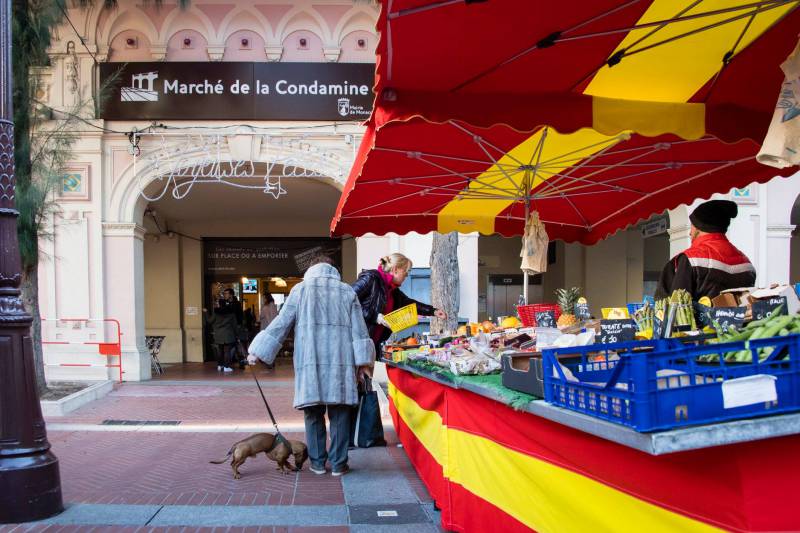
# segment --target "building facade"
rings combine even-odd
[[[223,286],[233,286],[248,306],[257,312],[259,292],[285,292],[301,272],[302,256],[311,249],[332,249],[348,282],[363,268],[374,268],[379,257],[395,250],[407,254],[423,271],[429,264],[431,235],[377,236],[329,241],[328,227],[364,131],[356,102],[360,88],[324,89],[353,91],[335,100],[335,107],[318,113],[308,99],[266,110],[237,103],[264,90],[256,79],[245,92],[236,72],[258,72],[275,64],[301,77],[330,71],[335,78],[355,64],[370,68],[375,59],[377,6],[370,2],[335,0],[193,0],[188,8],[120,0],[116,8],[69,8],[69,21],[58,29],[51,47],[51,66],[34,71],[38,100],[56,119],[78,114],[72,155],[41,248],[40,295],[48,379],[106,379],[117,371],[103,367],[97,346],[113,341],[113,318],[120,324],[124,380],[145,380],[152,375],[146,337],[164,336],[160,357],[163,363],[199,362],[210,359],[203,315]],[[641,299],[658,265],[688,244],[687,207],[669,211],[667,229],[645,239],[638,227],[623,231],[592,248],[555,243],[549,272],[532,287],[532,300],[548,301],[557,286],[582,286],[595,307]],[[800,189],[797,176],[736,193],[743,210],[732,231],[733,239],[755,261],[761,285],[797,277],[793,230],[792,210]],[[463,234],[459,242],[461,318],[474,320],[511,313],[518,297],[519,240]],[[154,102],[169,91],[175,96],[235,91],[227,75],[238,79],[237,99],[224,104],[174,105]],[[292,82],[270,84],[271,96],[299,97],[320,93],[320,84]],[[125,109],[144,109],[143,115],[125,114]],[[179,71],[189,82],[165,74]],[[87,367],[64,367],[74,363],[98,365]],[[65,319],[91,319],[82,323]]]

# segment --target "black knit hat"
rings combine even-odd
[[[691,223],[699,230],[709,233],[725,233],[729,226],[731,219],[736,217],[738,213],[738,209],[737,204],[732,201],[726,200],[712,200],[699,205],[689,216]]]

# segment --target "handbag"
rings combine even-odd
[[[381,418],[377,392],[372,389],[372,381],[369,377],[365,377],[364,388],[364,392],[360,395],[354,425],[355,432],[353,438],[353,444],[360,448],[365,448],[386,445]]]

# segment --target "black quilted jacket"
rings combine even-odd
[[[375,269],[362,271],[357,280],[352,286],[357,295],[362,308],[364,318],[371,336],[376,326],[378,314],[383,312],[386,302],[386,293],[384,287],[384,282],[379,272]],[[413,303],[417,304],[418,315],[429,316],[434,315],[435,307],[417,301],[410,298],[398,289],[393,289],[394,310]],[[384,341],[391,335],[391,331],[385,327],[380,343]]]

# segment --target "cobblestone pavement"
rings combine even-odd
[[[283,475],[264,456],[249,459],[240,469],[242,478],[234,481],[229,464],[213,465],[208,461],[223,458],[232,443],[254,432],[273,430],[249,370],[238,370],[230,376],[217,373],[213,365],[189,364],[168,368],[165,374],[149,382],[121,384],[112,393],[64,417],[48,417],[48,437],[60,462],[63,495],[67,509],[62,514],[42,522],[0,526],[0,533],[32,531],[65,532],[79,531],[238,532],[322,532],[439,531],[439,520],[428,494],[396,440],[389,418],[384,418],[388,447],[350,451],[351,473],[341,477],[315,475],[308,470],[308,462],[302,472]],[[291,365],[285,362],[272,371],[259,367],[259,380],[286,437],[304,440],[301,412],[292,408],[293,384]]]

